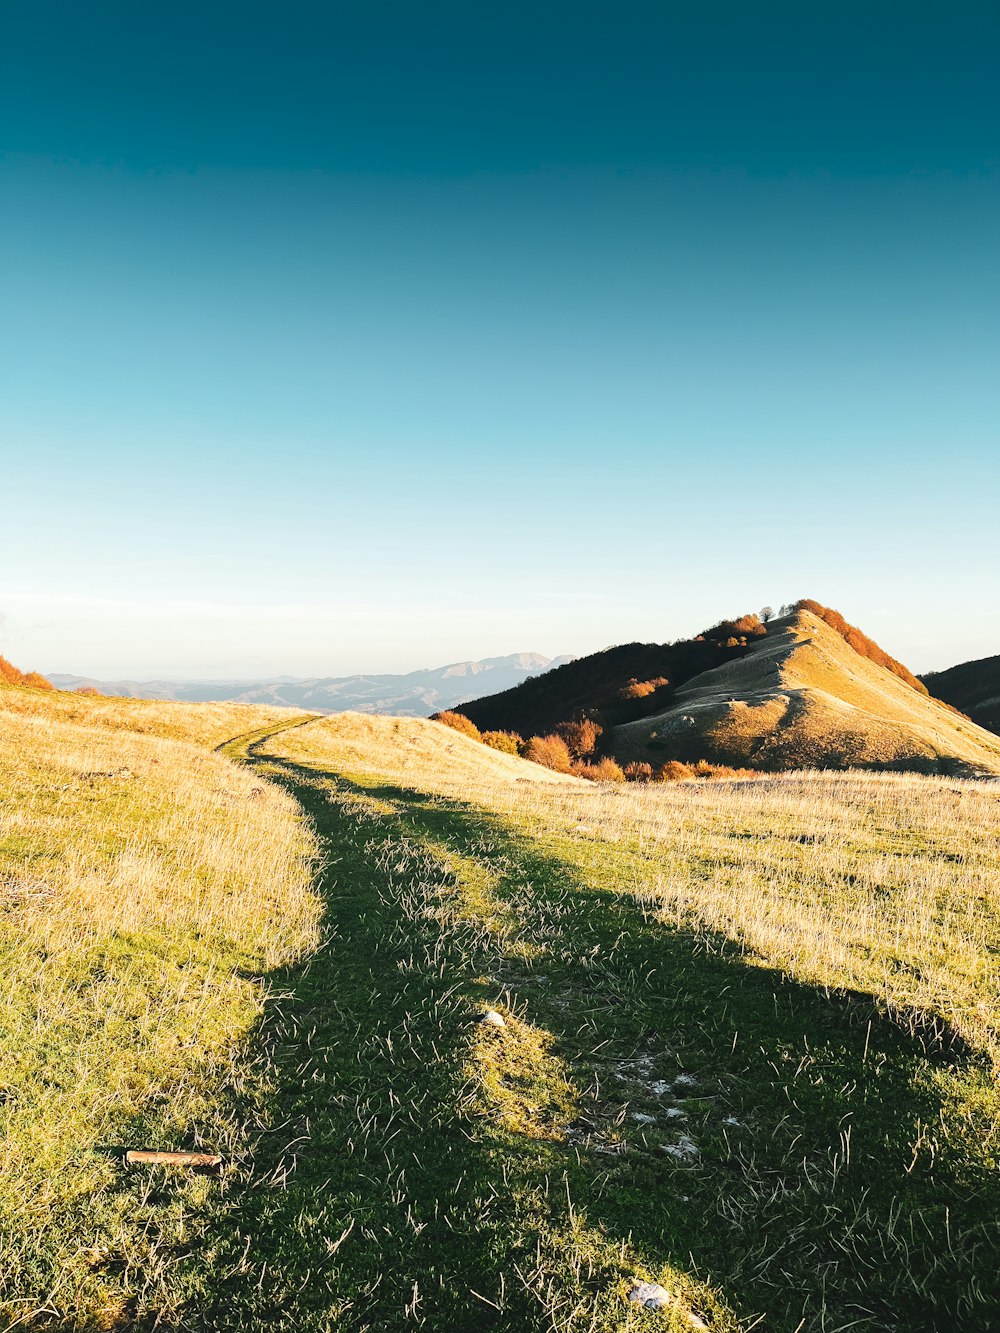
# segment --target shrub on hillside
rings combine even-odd
[[[77,688],[75,692],[80,695],[100,697],[100,692],[93,686],[82,686]]]
[[[620,692],[620,697],[624,700],[633,700],[646,698],[662,687],[666,686],[670,683],[666,677],[660,676],[652,679],[641,681],[634,678],[627,683]]]
[[[33,671],[26,674],[23,680],[23,685],[33,688],[52,690],[54,689],[53,685],[41,674]]]
[[[17,668],[4,657],[0,656],[0,680],[9,685],[54,690],[54,685],[38,672],[25,673]]]
[[[712,763],[703,759],[691,764],[675,760],[666,762],[655,774],[655,780],[662,782],[675,782],[696,778],[714,780],[738,779],[760,776],[757,770],[746,768],[736,768],[728,765]]]
[[[624,772],[625,779],[630,782],[648,782],[653,780],[653,768],[649,763],[633,761],[625,765]]]
[[[617,762],[606,756],[595,763],[579,762],[575,763],[572,768],[572,773],[576,776],[592,781],[599,782],[621,783],[625,781],[625,774]]]
[[[498,751],[516,756],[521,754],[524,744],[523,738],[514,732],[502,731],[486,731],[481,734],[481,739],[484,744]]]
[[[523,753],[524,758],[558,772],[569,773],[572,769],[572,759],[566,743],[561,736],[552,734],[545,736],[533,736],[526,742]]]
[[[482,741],[482,736],[478,727],[467,717],[460,713],[449,710],[445,710],[434,715],[432,719],[461,733],[476,741]]]
[[[576,759],[584,759],[594,751],[597,742],[604,729],[593,720],[587,718],[581,720],[561,723],[556,729],[556,734],[564,740],[571,755]]]

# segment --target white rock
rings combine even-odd
[[[688,1088],[698,1086],[698,1080],[696,1076],[689,1073],[680,1073],[674,1080],[674,1087]]]
[[[662,1096],[672,1091],[672,1084],[668,1081],[662,1080],[658,1080],[653,1082],[649,1085],[649,1089],[654,1095]]]
[[[686,1118],[686,1112],[680,1108],[675,1106],[671,1106],[665,1110],[664,1114],[667,1119],[677,1120]]]
[[[700,1156],[700,1151],[694,1141],[687,1135],[682,1135],[675,1144],[663,1145],[663,1151],[678,1160],[687,1163],[697,1161]]]
[[[636,1122],[640,1124],[654,1124],[656,1121],[656,1117],[652,1115],[637,1112],[633,1112],[631,1118]]]
[[[630,1290],[628,1299],[650,1310],[662,1310],[672,1303],[672,1294],[660,1285],[644,1281],[637,1281],[636,1285]]]
[[[724,1118],[723,1124],[729,1127],[741,1127],[742,1122],[741,1122],[735,1117],[730,1115]]]
[[[481,1021],[490,1026],[498,1028],[502,1028],[506,1026],[504,1017],[497,1011],[492,1009],[488,1009],[483,1013]]]

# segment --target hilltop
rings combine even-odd
[[[959,664],[938,672],[924,674],[922,681],[933,696],[961,710],[980,726],[995,733],[1000,733],[1000,655]]]
[[[464,661],[400,674],[358,674],[341,677],[285,677],[256,680],[229,679],[190,681],[165,679],[108,681],[79,675],[53,674],[52,680],[60,689],[94,689],[107,696],[198,702],[232,701],[250,704],[298,708],[325,713],[345,711],[422,717],[433,711],[447,709],[470,697],[505,690],[562,663],[566,658],[551,659],[537,653],[518,653],[484,659]]]
[[[841,635],[811,611],[800,610],[769,625],[769,632],[743,660],[695,677],[678,690],[673,707],[660,715],[616,729],[612,744],[624,757],[705,758],[769,770],[852,767],[960,774],[1000,773],[1000,743],[997,738],[907,683],[896,674],[855,651]]]
[[[525,734],[548,732],[586,715],[604,727],[599,748],[623,762],[705,761],[768,770],[853,767],[961,774],[1000,773],[1000,744],[995,737],[929,694],[926,685],[838,613],[806,599],[766,625],[752,615],[719,624],[693,640],[667,645],[627,645],[582,659],[506,693],[461,706],[461,711],[480,727],[504,728]]]

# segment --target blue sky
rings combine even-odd
[[[506,4],[79,4],[14,1],[3,12],[0,347],[4,560],[0,575],[0,650],[23,666],[109,675],[335,674],[396,669],[519,650],[582,653],[616,641],[687,636],[722,616],[808,594],[837,607],[917,670],[1000,651],[997,350],[1000,319],[1000,101],[996,88],[1000,19],[991,5]]]

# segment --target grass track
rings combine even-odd
[[[718,1330],[757,1324],[775,1330],[995,1328],[998,1182],[950,1123],[956,1090],[991,1078],[964,1050],[887,1021],[866,998],[836,999],[747,963],[733,946],[665,927],[632,896],[594,888],[568,861],[479,809],[371,780],[359,781],[267,758],[259,735],[247,758],[294,793],[313,821],[327,857],[320,885],[328,903],[327,944],[307,965],[272,979],[285,995],[259,1036],[269,1072],[258,1103],[239,1108],[253,1169],[232,1179],[204,1217],[203,1245],[178,1266],[190,1328],[595,1330],[688,1327],[691,1308]],[[662,1280],[683,1298],[669,1318],[640,1311],[623,1299],[633,1274]],[[653,1085],[682,1072],[698,1078],[672,1124]],[[504,1009],[509,1025],[498,1035],[472,1021],[484,1001]],[[668,1155],[683,1129],[697,1142],[701,1157],[687,1165]]]

